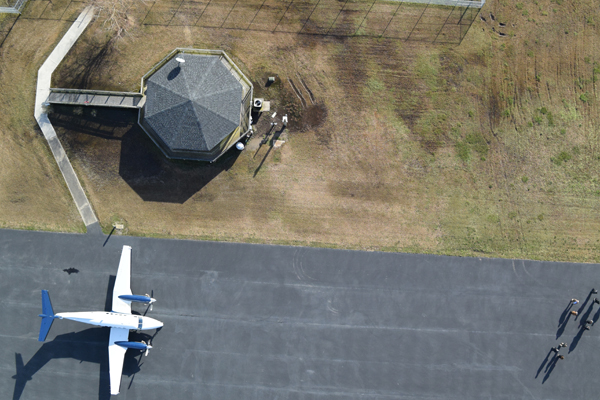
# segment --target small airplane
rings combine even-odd
[[[129,342],[129,330],[149,330],[162,328],[164,323],[149,317],[131,314],[131,302],[139,302],[149,305],[157,301],[149,296],[133,295],[130,286],[131,246],[123,246],[122,252],[113,290],[112,307],[112,312],[102,311],[54,313],[47,290],[42,290],[42,314],[39,315],[42,319],[38,341],[45,341],[54,319],[67,319],[94,325],[111,328],[108,346],[109,358],[109,370],[111,395],[119,395],[124,359],[127,349],[146,350],[146,356],[152,347],[144,342]]]

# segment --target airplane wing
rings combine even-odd
[[[115,342],[122,341],[128,341],[129,334],[129,330],[124,328],[111,328],[108,348],[109,354],[109,367],[110,385],[111,395],[119,394],[124,360],[125,354],[127,349],[115,344]]]
[[[123,246],[122,252],[113,290],[112,307],[112,312],[131,313],[131,302],[120,299],[119,296],[124,295],[131,295],[132,293],[130,285],[131,259],[131,246]]]

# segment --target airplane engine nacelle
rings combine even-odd
[[[149,304],[153,303],[156,300],[148,296],[136,295],[120,295],[119,298],[123,300],[135,302],[139,302]]]
[[[131,349],[142,350],[146,350],[152,347],[142,342],[136,342],[122,341],[118,341],[114,343],[124,348]]]

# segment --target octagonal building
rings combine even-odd
[[[251,103],[253,87],[251,83],[223,51],[190,49],[176,49],[150,70],[142,79],[142,92],[145,96],[145,102],[139,113],[139,124],[168,158],[196,160],[213,162],[240,140],[250,133],[250,121]]]

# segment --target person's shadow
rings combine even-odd
[[[594,322],[593,325],[595,325],[595,324],[599,317],[600,319],[600,307],[596,312],[593,318],[592,318]]]
[[[548,353],[538,369],[536,374],[535,379],[537,379],[537,378],[544,367],[548,361],[548,358],[549,360],[551,354],[555,352],[551,349]]]
[[[588,295],[585,300],[581,305],[577,311],[579,312],[577,313],[581,313],[582,309],[583,310],[590,299],[592,295],[593,293],[594,295],[594,289],[592,289]],[[592,304],[593,306],[593,303]]]
[[[574,304],[570,302],[561,315],[559,319],[558,330],[557,329],[556,339],[558,339],[563,333],[570,317],[571,316],[570,311],[573,305]]]
[[[587,322],[592,311],[594,302],[593,304],[592,302],[588,308],[585,313],[581,316],[581,319],[579,323],[580,328],[586,325]]]
[[[556,365],[559,359],[558,356],[558,354],[556,354],[552,359],[546,368],[546,370],[544,378],[542,382],[543,385],[548,379],[556,366]]]
[[[109,336],[109,328],[90,328],[82,331],[58,335],[53,341],[45,342],[25,365],[21,353],[15,353],[16,373],[12,378],[16,380],[13,395],[13,400],[19,400],[25,388],[27,382],[32,380],[34,375],[47,364],[50,360],[60,358],[70,358],[87,362],[100,364],[100,374],[98,396],[100,400],[110,399],[110,387],[108,353],[107,349]],[[130,377],[140,371],[139,362],[136,358],[142,352],[129,350],[126,354],[122,373]],[[150,340],[153,336],[143,333],[131,332],[128,340],[135,341]]]
[[[585,328],[585,324],[584,326],[580,326],[580,328],[578,332],[571,342],[570,346],[569,347],[569,353],[571,353],[577,346],[582,336],[586,329]]]

